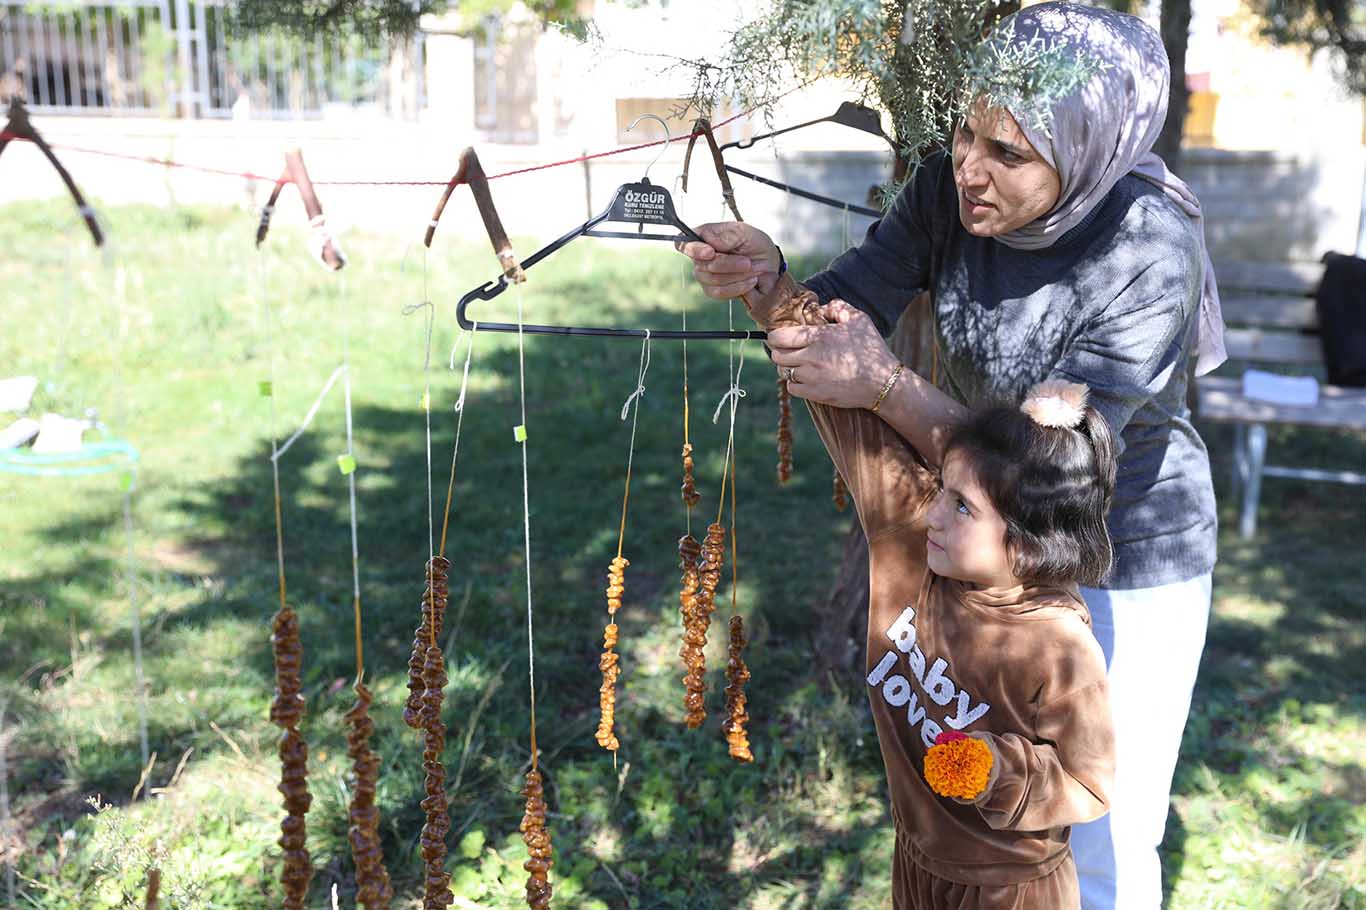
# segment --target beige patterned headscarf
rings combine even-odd
[[[1213,268],[1206,248],[1200,203],[1192,191],[1151,150],[1166,119],[1170,79],[1169,61],[1158,33],[1138,18],[1111,10],[1053,1],[1030,7],[1004,19],[997,33],[1009,35],[1010,44],[1041,42],[1051,47],[1063,44],[1105,64],[1078,88],[1052,104],[1048,130],[1013,111],[1025,135],[1044,160],[1058,172],[1062,184],[1058,202],[1051,211],[1027,225],[996,238],[1011,248],[1030,250],[1048,248],[1098,206],[1122,177],[1131,173],[1161,189],[1190,218],[1201,249],[1204,272],[1195,355],[1197,376],[1210,372],[1227,358],[1219,297]]]

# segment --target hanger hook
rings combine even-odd
[[[645,114],[636,118],[627,128],[628,132],[632,130],[643,120],[649,119],[657,122],[665,132],[665,138],[655,158],[646,168],[644,180],[648,181],[649,171],[661,158],[672,140],[671,132],[665,120],[656,114]]]

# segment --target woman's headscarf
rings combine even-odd
[[[993,34],[999,36],[995,53],[1019,61],[1042,49],[1071,49],[1062,58],[1092,66],[1080,85],[1050,100],[1044,92],[1045,116],[1022,116],[1023,112],[1010,108],[1033,147],[1058,173],[1062,184],[1058,201],[1052,210],[1029,224],[996,238],[1010,247],[1028,250],[1046,248],[1092,213],[1122,177],[1131,173],[1160,188],[1191,220],[1200,245],[1204,270],[1196,348],[1196,374],[1203,375],[1225,361],[1223,323],[1213,268],[1205,244],[1201,207],[1195,195],[1151,150],[1166,120],[1170,78],[1168,56],[1156,31],[1136,17],[1110,10],[1056,1],[1029,7],[1005,19]]]

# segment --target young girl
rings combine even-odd
[[[870,548],[870,590],[866,683],[888,777],[896,836],[893,891],[895,910],[1076,910],[1080,904],[1076,872],[1068,844],[1069,826],[1105,815],[1115,762],[1105,663],[1076,584],[1098,584],[1113,559],[1104,521],[1115,483],[1115,448],[1107,423],[1086,401],[1086,387],[1064,382],[1044,382],[1030,391],[1022,406],[983,410],[949,431],[941,452],[919,453],[870,409],[842,409],[808,402],[818,432],[851,491]],[[929,749],[963,733],[985,745],[991,767],[963,798],[939,795],[926,776]],[[785,276],[768,296],[745,301],[756,321],[764,328],[824,322],[840,304],[820,308],[810,293]]]

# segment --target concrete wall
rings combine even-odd
[[[1352,253],[1358,249],[1366,149],[1351,146],[1312,153],[1239,151],[1204,149],[1186,151],[1183,176],[1200,198],[1206,221],[1206,241],[1215,262],[1232,259],[1264,261],[1318,260],[1325,251]]]

